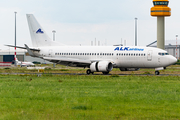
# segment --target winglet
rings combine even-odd
[[[30,56],[35,57],[37,57],[35,55],[26,44],[24,44]]]

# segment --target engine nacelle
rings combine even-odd
[[[110,72],[113,68],[113,66],[111,62],[105,61],[101,61],[97,62],[93,62],[90,66],[91,73],[92,72]]]
[[[141,68],[118,68],[122,71],[137,71]]]

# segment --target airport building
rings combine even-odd
[[[51,62],[35,57],[31,57],[26,50],[17,49],[16,52],[17,59],[20,61],[36,62],[39,62],[43,64],[47,64],[51,63]],[[13,62],[14,60],[14,54],[15,50],[10,49],[8,50],[0,50],[0,62]]]
[[[180,49],[180,45],[174,45],[168,44],[170,45],[165,45],[165,50],[171,55],[172,55],[178,59],[180,59],[180,51],[179,47]]]
[[[157,17],[157,47],[163,49],[165,49],[164,42],[165,44],[165,17],[171,16],[171,8],[168,7],[169,1],[167,0],[153,0],[153,5],[154,5],[151,9],[151,16]]]
[[[165,50],[171,55],[172,55],[178,59],[180,59],[180,45],[175,43],[178,41],[174,40],[166,40],[165,43],[166,43],[165,46]],[[150,47],[157,47],[157,43],[155,41],[154,44],[150,45]]]

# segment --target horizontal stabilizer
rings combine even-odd
[[[26,49],[26,47],[17,46],[9,45],[4,45],[10,47],[14,47],[22,49]],[[41,51],[39,49],[29,48],[30,50],[35,51]]]

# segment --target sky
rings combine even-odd
[[[3,45],[7,44],[14,45],[15,35],[15,16],[14,12],[17,12],[16,18],[17,34],[17,46],[24,46],[25,43],[29,46],[32,46],[28,25],[26,17],[26,14],[33,14],[46,32],[47,32],[49,37],[52,38],[52,31],[55,30],[56,34],[55,40],[59,42],[68,45],[83,45],[81,46],[91,45],[91,41],[100,41],[100,45],[112,45],[119,44],[134,45],[135,37],[135,18],[138,18],[138,46],[145,46],[150,43],[156,40],[157,32],[157,18],[150,15],[150,9],[153,5],[152,0],[87,0],[1,0],[0,3],[0,48],[2,51],[10,48]],[[169,0],[169,6],[172,10],[171,17],[165,17],[165,40],[176,40],[176,35],[180,35],[180,17],[179,13],[180,9],[179,4],[180,4],[180,0]]]

